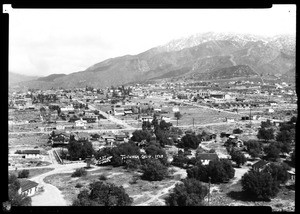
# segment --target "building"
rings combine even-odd
[[[295,180],[295,172],[291,170],[287,171],[288,173],[289,179],[291,180]]]
[[[264,170],[266,166],[270,164],[269,162],[263,160],[259,160],[259,161],[252,165],[252,169],[255,171],[258,171],[259,172],[263,170],[263,168]]]
[[[37,184],[36,182],[25,179],[19,179],[20,185],[20,189],[18,191],[19,194],[25,196],[33,196],[37,191],[38,182]]]
[[[27,159],[28,158],[40,158],[40,150],[23,150],[22,152],[21,150],[22,157]]]
[[[217,154],[215,153],[202,153],[198,155],[198,159],[202,162],[203,165],[208,165],[210,161],[217,160],[219,160],[219,158]]]
[[[83,120],[82,121],[82,117],[80,120],[76,120],[75,123],[75,127],[78,127],[86,129],[86,127],[87,121]]]

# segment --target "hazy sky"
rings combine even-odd
[[[37,9],[14,9],[9,12],[9,70],[15,72],[23,74],[44,76],[54,73],[63,73],[67,74],[83,70],[106,59],[129,54],[134,55],[156,46],[165,44],[171,40],[197,33],[212,31],[219,32],[230,32],[247,33],[270,36],[280,34],[296,34],[296,5],[275,5],[270,9],[153,9]]]

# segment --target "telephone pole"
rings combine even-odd
[[[194,117],[193,119],[193,129],[194,127]]]

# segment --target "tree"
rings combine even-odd
[[[155,156],[159,157],[158,160],[160,160],[162,164],[167,165],[167,155],[164,149],[156,146],[154,145],[150,145],[145,148],[145,150],[146,154],[151,156],[153,157],[157,157]]]
[[[244,191],[248,194],[253,196],[258,199],[268,200],[271,198],[276,196],[279,191],[278,185],[277,182],[273,179],[271,174],[264,172],[259,172],[251,170],[242,177],[241,182],[243,190]]]
[[[260,153],[261,155],[262,149],[262,144],[259,142],[255,140],[248,140],[250,141],[246,141],[244,144],[247,148],[247,152],[254,158],[259,157]]]
[[[142,179],[148,180],[151,181],[160,181],[164,179],[167,175],[168,171],[167,172],[167,167],[162,164],[159,160],[155,159],[145,159],[143,162],[142,168],[143,172]]]
[[[192,168],[187,170],[188,179],[189,178],[194,178],[201,181],[205,182],[209,182],[209,177],[211,177],[211,182],[214,183],[221,183],[226,182],[234,177],[235,172],[230,161],[226,159],[222,159],[220,160],[216,160],[210,161],[208,165],[202,165],[200,161],[197,161],[195,167]]]
[[[266,121],[262,121],[261,123],[261,127],[264,128],[268,128],[272,126],[272,124],[270,120],[268,118]]]
[[[280,131],[277,135],[276,137],[276,141],[281,143],[282,144],[281,147],[281,152],[285,153],[289,153],[291,149],[291,144],[295,135],[294,130],[295,129],[291,129],[291,131],[285,130]]]
[[[147,121],[143,121],[142,126],[142,130],[151,130],[151,122]]]
[[[87,140],[78,140],[78,141],[71,137],[68,146],[68,151],[71,160],[78,160],[79,158],[84,159],[88,157],[90,157],[95,154],[95,152],[93,148],[92,143]]]
[[[184,168],[185,165],[188,164],[189,160],[189,158],[187,158],[187,157],[182,154],[184,153],[178,153],[178,154],[173,156],[173,159],[171,164],[178,167],[183,168]]]
[[[28,178],[30,172],[28,171],[30,170],[24,170],[26,169],[23,170],[19,172],[18,173],[18,178]]]
[[[265,148],[266,157],[268,160],[272,160],[276,161],[277,158],[279,158],[280,150],[276,145],[272,144],[270,145],[269,146]]]
[[[11,206],[31,206],[31,203],[32,201],[30,197],[24,196],[19,194],[18,191],[20,188],[20,183],[15,174],[9,174],[8,183],[8,196]]]
[[[246,163],[247,160],[245,156],[242,152],[238,151],[234,151],[229,155],[231,155],[231,159],[235,162],[236,162],[236,163],[238,166],[239,167],[245,163]]]
[[[288,179],[288,175],[287,170],[290,168],[283,164],[279,164],[271,163],[263,170],[266,172],[271,173],[272,178],[276,181],[282,184],[286,182]]]
[[[258,138],[261,139],[265,140],[266,142],[275,138],[274,133],[274,129],[270,128],[269,129],[261,128],[260,128],[257,135]]]
[[[184,179],[181,184],[176,184],[174,189],[172,193],[167,197],[165,201],[168,206],[200,206],[204,205],[203,201],[205,197],[208,193],[208,188],[199,181],[195,179]]]
[[[76,169],[72,174],[71,177],[79,177],[86,176],[87,175],[87,171],[83,168],[78,168],[80,169]]]
[[[197,149],[201,141],[200,142],[199,138],[195,137],[197,136],[193,134],[186,134],[186,135],[182,137],[181,142],[182,140],[182,146],[185,147],[195,149]]]
[[[145,130],[137,130],[133,132],[132,135],[131,139],[136,142],[141,142],[143,140],[147,140],[145,141],[150,142],[151,137],[151,133],[149,131]]]
[[[291,155],[291,162],[294,167],[295,165],[295,151],[294,149]]]
[[[75,206],[130,206],[134,200],[130,197],[129,197],[122,186],[118,187],[113,184],[109,183],[105,183],[101,181],[97,181],[93,183],[92,183],[89,188],[91,190],[83,190],[78,194],[77,199],[74,200],[72,205]]]
[[[239,134],[243,133],[243,130],[242,130],[238,128],[233,130],[233,134]]]
[[[180,111],[176,112],[175,111],[174,116],[177,120],[177,127],[178,125],[178,120],[181,119],[182,116],[180,112],[178,112]]]

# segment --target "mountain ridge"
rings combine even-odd
[[[34,81],[22,82],[22,86],[39,86],[48,88],[61,86],[69,88],[76,87],[84,87],[87,85],[103,88],[108,86],[125,84],[131,82],[146,81],[152,79],[159,79],[185,76],[189,77],[198,76],[201,80],[201,76],[206,77],[213,75],[224,78],[233,78],[237,75],[280,74],[284,74],[295,67],[295,41],[293,36],[262,37],[249,34],[245,35],[228,33],[215,33],[210,32],[202,34],[198,34],[188,37],[171,41],[163,45],[152,48],[136,55],[126,55],[108,59],[90,66],[85,70],[54,78],[50,81]],[[245,72],[235,73],[240,69]]]

